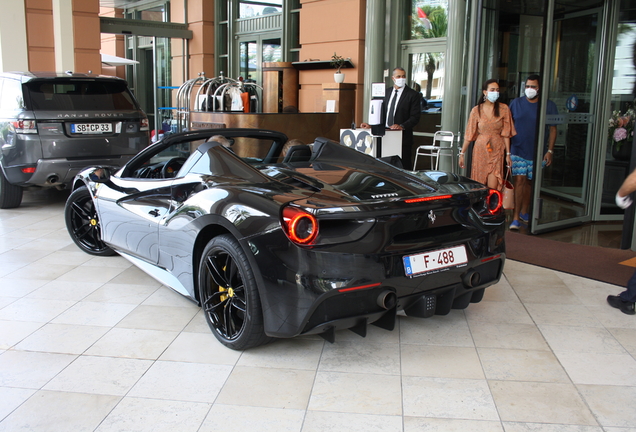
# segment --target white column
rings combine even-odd
[[[56,71],[74,71],[75,67],[74,56],[74,42],[73,15],[72,0],[52,0],[53,19],[55,58],[55,63]]]
[[[10,1],[1,1],[2,13],[0,13],[0,71],[28,71],[28,56],[26,30],[25,9],[24,0],[12,0]]]
[[[458,109],[442,110],[441,130],[454,132],[456,141],[453,145],[453,157],[440,159],[440,169],[455,172],[456,155],[463,144],[463,136],[458,137],[458,132],[464,130],[464,124],[462,124],[460,104],[462,96],[462,75],[467,66],[463,64],[463,52],[466,15],[466,0],[449,0],[448,16],[447,45],[446,50],[444,76],[444,92],[443,99],[445,107],[456,107]]]
[[[364,65],[357,65],[364,68],[364,84],[363,89],[364,93],[363,102],[362,122],[367,122],[367,120],[371,97],[371,87],[373,82],[384,82],[384,47],[386,36],[385,28],[386,20],[386,0],[367,0],[366,20]]]

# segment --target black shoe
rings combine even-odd
[[[635,303],[622,300],[619,296],[608,295],[607,300],[608,304],[613,307],[621,310],[624,314],[632,315],[636,314]]]

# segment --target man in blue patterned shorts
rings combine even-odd
[[[517,135],[511,138],[511,149],[512,173],[514,177],[515,195],[515,206],[513,214],[513,220],[510,226],[510,230],[519,230],[522,223],[527,225],[529,221],[529,213],[532,190],[533,170],[533,161],[535,156],[537,116],[539,105],[540,77],[536,75],[529,75],[525,83],[525,96],[514,99],[510,104],[510,108],[516,129]],[[552,162],[553,150],[556,139],[557,131],[556,125],[546,125],[546,134],[547,150],[544,155],[542,165],[549,166]],[[554,102],[547,100],[547,115],[559,114]]]

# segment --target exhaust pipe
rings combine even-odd
[[[377,305],[387,310],[391,309],[395,307],[397,303],[397,298],[396,294],[392,291],[388,290],[384,291],[378,296],[377,301]]]
[[[58,175],[54,174],[48,176],[47,181],[48,183],[53,184],[58,183],[59,179]]]
[[[463,283],[466,287],[471,288],[478,286],[480,283],[481,278],[480,273],[477,272],[473,270],[469,270],[462,278]]]

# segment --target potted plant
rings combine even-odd
[[[618,160],[629,160],[631,157],[631,144],[633,140],[636,112],[630,107],[623,114],[618,110],[614,111],[609,121],[608,137],[612,145],[612,156]]]
[[[334,54],[331,58],[331,63],[330,61],[331,66],[338,70],[334,74],[334,79],[336,83],[340,83],[344,82],[345,74],[341,73],[340,69],[344,66],[345,62],[346,61],[344,57],[338,55],[335,51]]]

